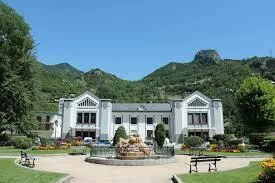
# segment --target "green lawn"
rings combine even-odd
[[[247,167],[242,168],[221,172],[201,173],[184,174],[178,175],[182,182],[187,183],[237,183],[250,183],[254,180],[255,180],[257,176],[261,171],[261,169],[258,162],[253,162]]]
[[[18,166],[14,163],[15,159],[0,159],[0,183],[50,183],[54,183],[58,181],[60,179],[66,176],[66,174],[54,173],[47,172],[34,170],[29,168],[23,168]]]
[[[65,153],[67,154],[71,152],[71,149],[67,149],[53,150],[39,150],[23,149],[25,150],[21,150],[29,154],[60,154]],[[2,146],[4,147],[0,147],[0,156],[3,155],[20,155],[20,153],[21,149],[15,149],[11,146]]]
[[[235,153],[231,152],[216,152],[204,151],[204,155],[214,155],[229,156],[250,156],[265,155],[271,155],[271,153],[261,152],[242,152],[244,153],[238,152]],[[176,155],[187,154],[189,154],[189,151],[183,151],[179,149],[176,149],[175,152]]]

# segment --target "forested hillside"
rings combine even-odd
[[[221,98],[224,106],[225,117],[229,120],[235,120],[236,114],[234,101],[235,99],[235,93],[243,79],[249,76],[258,74],[270,80],[275,80],[275,59],[268,57],[254,57],[249,59],[237,60],[224,59],[223,61],[215,50],[202,50],[195,55],[194,60],[186,63],[182,63],[172,62],[162,67],[140,80],[136,81],[131,81],[123,80],[111,74],[98,69],[93,69],[86,73],[80,71],[66,63],[48,66],[50,65],[39,64],[37,71],[38,79],[41,95],[38,110],[49,110],[53,111],[57,110],[57,103],[53,102],[55,98],[66,97],[71,93],[79,94],[85,90],[89,90],[101,98],[109,98],[116,102],[166,102],[173,98],[182,98],[191,93],[197,90],[212,98]]]

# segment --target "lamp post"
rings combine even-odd
[[[55,120],[55,140],[56,138],[56,131],[58,126],[58,122],[59,121]]]

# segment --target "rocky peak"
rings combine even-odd
[[[217,51],[215,50],[207,49],[209,50],[200,50],[200,51],[196,53],[194,60],[194,61],[199,62],[203,64],[216,64],[221,61],[221,59]]]

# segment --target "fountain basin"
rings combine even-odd
[[[91,163],[107,165],[120,166],[142,166],[159,165],[175,163],[176,161],[174,157],[168,158],[150,159],[145,159],[129,160],[115,159],[99,157],[88,157],[84,160],[87,162]]]

